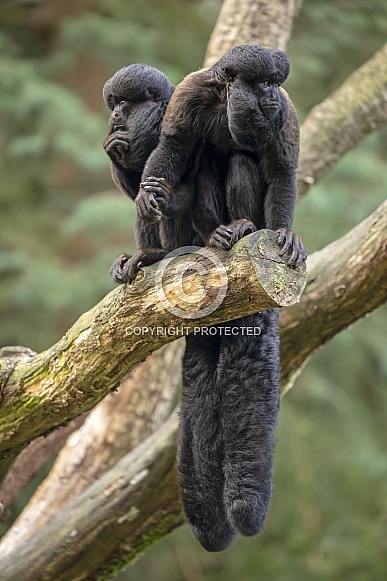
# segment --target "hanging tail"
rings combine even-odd
[[[233,328],[245,333],[230,337],[225,337],[219,359],[219,378],[218,389],[222,389],[221,428],[224,445],[224,472],[225,478],[224,499],[225,511],[229,520],[242,535],[251,536],[261,532],[265,523],[271,499],[275,436],[279,404],[280,369],[277,323],[278,313],[273,309],[233,321]]]
[[[186,339],[186,349],[183,361],[183,387],[180,412],[180,434],[178,450],[178,466],[180,490],[185,513],[194,535],[207,551],[222,551],[230,545],[236,533],[226,516],[223,500],[224,481],[223,462],[224,449],[220,427],[221,394],[216,387],[217,366],[220,346],[218,336],[200,336],[188,335]]]
[[[237,532],[249,536],[259,533],[263,528],[270,505],[275,435],[279,403],[279,345],[277,329],[277,313],[274,309],[209,328],[218,330],[215,336],[188,335],[183,364],[183,386],[178,464],[182,499],[185,512],[195,537],[208,551],[221,551],[229,546]]]

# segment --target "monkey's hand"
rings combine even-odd
[[[172,187],[169,183],[165,178],[147,177],[145,181],[140,184],[141,188],[151,196],[153,193],[153,197],[157,203],[158,208],[161,212],[163,216],[169,217],[173,215],[173,208],[171,204],[172,200],[172,195],[173,191]]]
[[[215,247],[228,250],[239,240],[245,236],[257,230],[254,224],[250,221],[246,219],[240,219],[231,223],[227,226],[221,225],[211,234],[206,244],[211,247]]]
[[[160,248],[139,248],[133,256],[124,253],[119,255],[114,261],[109,272],[115,282],[119,284],[128,283],[132,283],[135,279],[138,272],[142,266],[148,266],[164,258],[168,253],[168,251]]]
[[[282,248],[279,254],[282,256],[286,253],[291,253],[290,257],[288,261],[288,265],[294,268],[299,266],[306,260],[307,256],[307,250],[304,246],[299,236],[291,231],[284,228],[281,228],[276,231],[278,235],[277,243]]]
[[[156,223],[161,220],[162,216],[162,212],[160,211],[158,203],[155,196],[153,192],[144,189],[142,183],[140,189],[140,190],[135,200],[137,211],[137,216],[147,223],[150,224]]]
[[[109,135],[108,135],[103,144],[104,149],[112,161],[116,164],[126,169],[130,168],[129,167],[127,160],[130,148],[126,132],[121,131],[117,131]]]

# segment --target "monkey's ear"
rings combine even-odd
[[[114,109],[114,105],[113,96],[111,93],[111,89],[112,79],[111,77],[105,84],[103,88],[103,98],[106,105],[106,106],[112,110]]]
[[[237,76],[237,72],[234,68],[230,67],[216,67],[214,71],[214,75],[217,81],[222,82],[232,82]]]
[[[237,76],[237,71],[231,67],[227,67],[229,68],[225,68],[225,72],[227,76],[227,80],[230,81],[234,81]]]
[[[277,80],[281,85],[285,81],[288,76],[290,72],[290,59],[286,53],[278,49],[270,49],[276,68],[276,72]]]

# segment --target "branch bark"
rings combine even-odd
[[[46,437],[41,437],[31,442],[29,446],[21,452],[11,469],[8,473],[0,489],[0,514],[0,522],[7,519],[10,514],[9,509],[10,505],[18,496],[20,492],[39,472],[43,466],[50,458],[55,456],[65,443],[70,434],[79,428],[84,421],[87,414],[84,414],[73,421],[68,425],[51,433]]]
[[[222,5],[219,16],[208,45],[205,57],[205,67],[210,66],[216,62],[222,54],[237,45],[254,43],[273,48],[285,49],[291,34],[293,22],[302,4],[302,0],[284,0],[280,2],[271,0],[225,0]]]
[[[352,149],[367,135],[381,126],[387,119],[387,44],[361,67],[348,77],[341,87],[321,103],[312,109],[305,120],[301,128],[301,146],[298,173],[298,195],[302,196],[314,185],[326,175],[345,153]]]
[[[174,415],[164,426],[91,486],[50,522],[45,528],[0,560],[0,569],[8,581],[19,579],[22,570],[25,581],[35,581],[42,579],[108,579],[111,574],[135,559],[144,548],[180,524],[183,520],[177,495],[174,460],[177,423]],[[385,302],[387,298],[387,285],[383,277],[387,264],[387,246],[385,238],[387,215],[387,201],[381,207],[344,237],[311,256],[308,262],[309,282],[300,304],[281,312],[281,355],[284,388],[293,377],[295,369],[301,366],[315,349],[345,327]],[[159,500],[159,489],[153,484],[158,477],[162,486]],[[47,577],[37,577],[38,571],[48,571]],[[133,492],[128,491],[128,478],[132,482]],[[167,492],[163,485],[167,482],[170,486]],[[137,489],[138,479],[141,483]]]
[[[108,579],[124,565],[134,559],[148,546],[183,522],[181,507],[177,499],[177,482],[175,464],[175,442],[178,423],[177,418],[174,414],[160,429],[127,455],[76,499],[69,508],[58,515],[42,530],[14,552],[0,562],[2,579],[9,581],[77,581],[89,579]]]
[[[344,236],[319,251],[312,254],[308,260],[308,281],[300,303],[280,312],[281,338],[281,365],[283,388],[287,391],[307,360],[314,351],[342,330],[385,303],[387,299],[387,241],[386,237],[387,227],[387,200],[376,211]]]
[[[181,357],[184,341],[180,339],[170,345],[165,346],[135,368],[121,384],[118,392],[110,394],[91,411],[82,427],[71,435],[59,455],[49,475],[39,487],[19,517],[1,541],[1,554],[5,555],[15,549],[31,537],[99,477],[127,453],[138,445],[157,429],[169,416],[172,410],[181,375]],[[13,468],[5,480],[4,485],[13,472]],[[30,445],[19,457],[29,450]],[[59,433],[63,430],[56,430],[53,434]]]
[[[275,232],[262,230],[242,239],[230,252],[205,250],[205,255],[197,253],[179,258],[165,270],[162,283],[157,280],[158,264],[144,270],[144,275],[133,285],[123,285],[112,292],[92,310],[84,314],[56,345],[31,359],[20,361],[9,374],[7,358],[0,363],[0,378],[3,367],[7,369],[0,395],[0,454],[5,463],[31,440],[76,417],[96,404],[110,391],[116,388],[124,375],[151,352],[176,338],[175,329],[201,327],[237,318],[255,312],[277,306],[288,306],[299,300],[305,281],[305,267],[293,271],[286,264],[286,259],[279,256]],[[148,328],[172,329],[173,333],[136,335],[136,330],[143,328],[145,320]],[[170,312],[172,303],[186,309],[187,319]],[[180,288],[175,282],[175,267],[186,269]],[[179,297],[183,291],[190,302],[182,302]],[[167,296],[167,309],[161,299]],[[215,311],[205,314],[212,306]],[[197,319],[199,311],[204,315]],[[208,273],[203,278],[203,269]],[[220,296],[225,291],[224,300]]]

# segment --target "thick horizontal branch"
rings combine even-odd
[[[298,174],[298,194],[301,196],[326,175],[342,156],[357,145],[366,135],[380,127],[387,119],[387,44],[375,54],[372,58],[356,71],[329,97],[310,111],[301,128],[301,147]]]
[[[7,534],[1,539],[0,552],[2,556],[12,551],[32,537],[57,514],[119,460],[163,424],[170,415],[176,400],[177,388],[181,381],[181,355],[185,340],[181,339],[160,349],[138,365],[124,380],[117,391],[106,396],[88,415],[83,425],[69,438],[59,454],[48,476],[38,488]],[[12,493],[9,487],[20,475],[20,469],[14,474],[21,457],[34,452],[34,444],[62,432],[66,427],[55,431],[46,438],[39,438],[31,443],[19,456],[4,482],[4,494],[0,491],[0,499],[8,509],[7,499]],[[28,475],[29,465],[25,466],[28,456],[22,462]],[[35,458],[29,458],[32,464]]]
[[[0,561],[2,579],[9,581],[63,581],[89,579],[108,579],[127,562],[133,560],[151,544],[184,521],[177,495],[177,478],[175,466],[175,444],[178,421],[174,414],[160,429],[127,455],[76,499],[68,508],[57,516],[41,531],[16,551],[17,557],[12,553]]]
[[[0,458],[6,459],[19,452],[29,441],[74,418],[95,405],[110,391],[118,386],[122,378],[138,363],[153,351],[176,338],[176,330],[190,330],[229,320],[276,306],[288,306],[298,301],[305,285],[305,265],[294,271],[286,265],[286,258],[280,257],[275,232],[262,230],[243,239],[229,252],[218,250],[204,249],[200,252],[177,258],[168,265],[164,262],[145,269],[142,278],[132,285],[124,285],[113,291],[93,309],[82,316],[58,343],[48,350],[30,359],[23,359],[13,367],[6,358],[0,364]],[[149,329],[169,329],[173,332],[136,333],[145,326]]]
[[[286,389],[292,386],[292,381],[312,353],[339,332],[385,303],[387,299],[387,242],[386,238],[387,226],[387,200],[371,215],[344,236],[318,252],[313,253],[308,260],[308,281],[300,303],[280,312],[281,338],[281,363],[283,387]]]
[[[36,554],[43,569],[49,563],[51,576],[60,579],[65,565],[71,571],[88,571],[78,579],[97,578],[108,578],[112,571],[109,562],[118,569],[135,558],[144,547],[144,543],[150,543],[182,523],[175,481],[169,490],[168,497],[158,505],[164,512],[157,514],[160,521],[148,518],[146,511],[132,513],[133,519],[127,527],[118,530],[114,519],[117,515],[115,506],[121,507],[121,512],[152,504],[159,491],[152,490],[153,474],[147,463],[147,458],[161,454],[163,459],[170,458],[167,450],[160,450],[161,434],[168,434],[164,442],[174,458],[177,426],[174,419],[162,427],[157,434],[142,445],[139,456],[144,455],[143,463],[136,464],[138,477],[143,476],[141,493],[135,499],[123,489],[120,500],[115,499],[114,507],[102,515],[107,526],[90,538],[88,531],[89,527],[83,508],[102,486],[96,482],[40,532],[36,533],[25,545],[19,546],[0,562],[0,569],[11,575],[9,579],[17,579],[21,572],[20,558],[21,554],[24,571],[34,571],[34,560]],[[281,312],[281,357],[284,385],[288,382],[295,369],[303,364],[312,351],[342,329],[385,302],[387,297],[387,288],[383,276],[387,263],[387,246],[385,242],[387,201],[372,215],[344,237],[311,256],[308,262],[308,285],[299,305]],[[113,469],[103,476],[103,488],[117,490],[117,475]],[[124,457],[119,467],[126,466],[132,476],[132,456]],[[171,459],[167,461],[170,473],[167,479],[173,478],[176,472]],[[100,560],[93,564],[94,554],[102,551]],[[71,543],[71,527],[69,522],[77,533]],[[34,581],[35,576],[24,576],[25,581]],[[66,555],[62,557],[62,547],[66,545]],[[43,546],[49,546],[44,556]],[[97,524],[92,519],[92,527]]]

